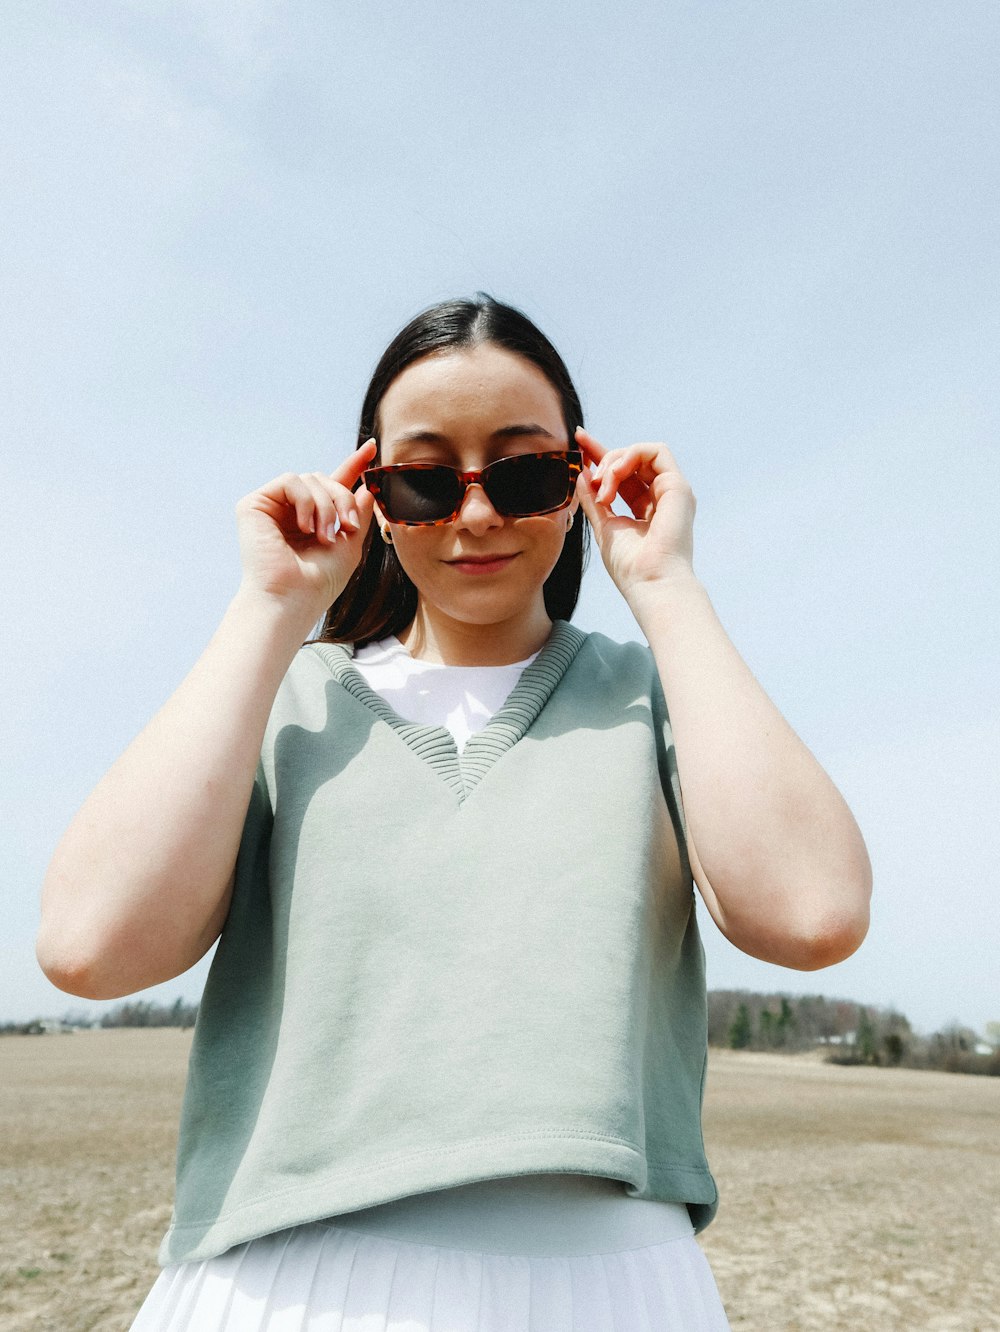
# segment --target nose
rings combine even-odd
[[[504,519],[494,508],[481,484],[472,482],[467,489],[460,509],[454,520],[455,524],[466,529],[475,534],[482,534],[494,527],[503,525]]]

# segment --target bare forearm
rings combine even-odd
[[[169,700],[105,775],[73,819],[52,859],[42,892],[42,919],[37,948],[40,963],[53,982],[74,993],[96,998],[116,997],[173,977],[198,961],[217,936],[227,911],[233,871],[266,723],[278,686],[309,627],[268,597],[238,593],[201,658]]]
[[[783,965],[809,970],[839,960],[857,948],[867,928],[871,870],[866,848],[853,816],[832,781],[766,695],[726,635],[704,588],[693,575],[643,589],[629,600],[653,652],[670,712],[691,843],[699,870],[699,886],[713,917],[730,940],[749,954]]]

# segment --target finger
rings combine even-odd
[[[683,480],[668,450],[663,444],[641,443],[607,453],[595,469],[594,473],[599,482],[598,499],[609,503],[618,492],[631,504],[634,499],[642,503],[651,490],[658,477],[671,474]]]
[[[588,493],[592,493],[590,488],[598,486],[597,470],[608,451],[596,438],[582,426],[578,426],[575,431],[575,441],[580,446],[584,456],[584,465],[581,475],[587,486]]]
[[[330,475],[332,479],[353,489],[360,479],[363,473],[372,463],[377,453],[377,442],[373,436],[361,445],[337,468]]]
[[[632,445],[626,452],[635,452],[641,459],[644,479],[654,480],[656,476],[671,473],[683,478],[680,469],[669,448],[662,442],[643,442]]]
[[[620,497],[625,501],[634,517],[643,521],[651,519],[655,509],[655,502],[650,488],[640,480],[634,477],[626,477],[619,484],[614,478],[613,474],[607,474],[594,491],[594,502],[611,517],[616,516],[612,507],[616,498]]]
[[[374,512],[375,502],[373,494],[363,485],[356,491],[352,492],[359,519],[358,535],[363,539],[367,532]]]
[[[599,506],[595,500],[593,487],[589,478],[582,471],[577,481],[577,492],[581,508],[592,527],[599,544],[602,543],[605,526],[611,514],[605,506]]]
[[[588,479],[581,474],[578,480],[577,490],[581,508],[590,523],[599,546],[604,550],[609,527],[629,523],[629,519],[614,512],[609,504],[599,502]],[[643,515],[632,510],[635,517],[642,517]]]
[[[599,502],[611,504],[620,488],[636,471],[638,464],[634,449],[608,451],[594,470],[594,475],[598,485],[596,496]],[[636,488],[634,482],[642,482],[642,477],[634,477],[632,489]]]
[[[585,463],[598,463],[607,450],[599,442],[595,437],[582,426],[578,426],[575,431],[575,440],[581,447],[581,451],[585,454]]]
[[[263,487],[257,493],[265,502],[265,508],[270,509],[272,518],[286,531],[290,527],[297,527],[300,533],[311,535],[314,530],[314,499],[302,476],[294,473],[285,473]]]
[[[668,472],[681,473],[668,447],[661,442],[639,442],[620,449],[607,450],[595,470],[600,475],[614,465],[620,469],[638,464],[645,475],[651,479],[656,475]]]
[[[327,544],[334,539],[337,514],[335,498],[328,485],[327,478],[319,473],[303,475],[303,480],[309,491],[314,503],[314,530],[319,540]]]
[[[627,503],[634,517],[644,521],[649,521],[655,511],[655,502],[650,489],[641,482],[632,478],[627,478],[618,488],[617,492]]]
[[[334,481],[328,477],[321,477],[320,480],[325,490],[329,507],[329,511],[325,519],[324,535],[327,540],[333,541],[337,534],[334,521],[339,522],[339,530],[345,535],[358,533],[362,528],[361,506],[356,495],[345,485]],[[365,490],[365,495],[371,495]]]
[[[593,437],[588,435],[587,443],[593,459],[601,458],[595,467],[587,459],[580,476],[581,494],[593,499],[611,515],[610,505],[613,495],[608,499],[606,492],[598,495],[602,482],[601,468],[609,453]]]

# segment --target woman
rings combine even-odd
[[[244,579],[209,647],[180,688],[98,785],[65,834],[46,877],[38,958],[58,986],[82,997],[115,998],[181,974],[219,940],[197,1021],[181,1127],[174,1214],[159,1255],[164,1268],[132,1327],[136,1329],[438,1329],[727,1328],[724,1310],[695,1237],[718,1205],[699,1125],[706,1056],[704,972],[692,887],[726,937],[754,957],[809,970],[853,953],[866,932],[871,871],[863,840],[839,793],[761,690],[725,635],[692,568],[693,495],[663,443],[606,449],[583,428],[579,400],[558,353],[521,312],[483,297],[440,304],[416,317],[385,351],[364,402],[357,451],[331,474],[282,475],[237,505]],[[572,627],[588,529],[650,645],[622,644]],[[320,638],[302,642],[325,611]],[[612,513],[620,494],[632,516]]]

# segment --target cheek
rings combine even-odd
[[[548,553],[553,553],[558,556],[566,535],[566,527],[567,519],[565,509],[551,515],[545,515],[523,521],[531,522],[534,526],[533,536],[539,549],[543,549]]]
[[[418,576],[432,564],[437,543],[431,534],[436,529],[428,529],[422,532],[418,529],[397,528],[394,534],[394,542],[398,559],[404,570],[413,579],[414,573]]]

